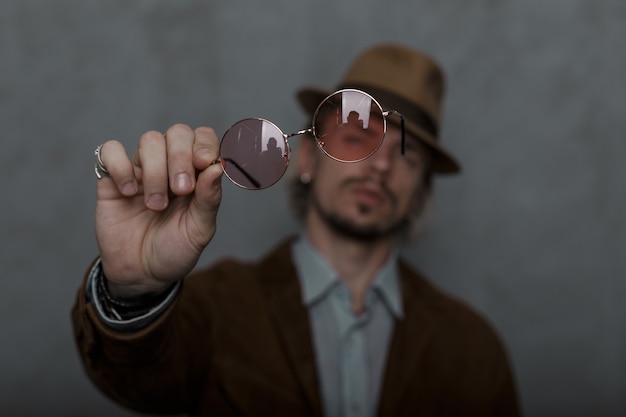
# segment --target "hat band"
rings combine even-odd
[[[390,110],[394,110],[402,114],[403,117],[416,124],[435,138],[438,138],[438,127],[431,117],[427,114],[418,106],[402,97],[385,90],[365,84],[343,84],[337,89],[343,89],[347,88],[358,89],[366,92],[373,96],[378,101]]]

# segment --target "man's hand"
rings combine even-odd
[[[121,142],[111,141],[104,143],[100,153],[103,164],[110,174],[97,181],[96,234],[103,268],[111,293],[116,296],[129,296],[161,291],[190,272],[197,262],[202,251],[212,238],[216,228],[216,217],[221,199],[221,165],[213,162],[218,158],[219,140],[213,128],[202,127],[194,130],[185,125],[178,124],[169,128],[165,134],[154,131],[147,132],[141,136],[135,153],[130,160]]]

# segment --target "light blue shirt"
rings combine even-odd
[[[372,286],[367,292],[364,312],[357,316],[352,312],[350,292],[333,269],[303,235],[292,247],[293,256],[302,288],[303,302],[308,309],[312,328],[323,407],[327,417],[373,417],[376,413],[384,372],[388,348],[395,321],[403,317],[401,293],[397,268],[397,254],[393,255],[377,274]]]

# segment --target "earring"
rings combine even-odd
[[[312,179],[310,174],[305,172],[306,173],[302,173],[300,177],[300,182],[304,184],[308,184],[311,182],[311,178]]]

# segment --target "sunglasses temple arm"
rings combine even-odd
[[[230,158],[223,158],[223,161],[232,163],[234,167],[238,169],[257,189],[261,188],[261,184],[259,182],[234,160]],[[213,164],[217,163],[222,161],[222,159],[217,159]]]
[[[397,113],[399,116],[401,120],[401,153],[404,157],[405,151],[405,142],[406,144],[405,137],[405,122],[404,118],[401,114]]]
[[[389,115],[389,113],[392,113],[400,118],[401,136],[401,154],[404,155],[405,153],[405,142],[406,144],[405,135],[405,120],[402,114],[397,111],[393,110],[394,111],[389,111],[382,113],[385,117]]]

